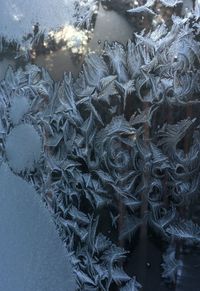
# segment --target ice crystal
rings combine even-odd
[[[120,240],[124,240],[128,249],[140,231],[147,227],[162,239],[172,243],[180,239],[199,244],[199,225],[193,222],[192,215],[186,219],[184,211],[180,211],[180,205],[185,209],[198,200],[200,179],[199,172],[200,168],[199,123],[198,113],[200,88],[199,83],[200,74],[199,67],[200,56],[199,45],[199,33],[195,26],[198,22],[196,9],[189,17],[182,18],[172,17],[171,26],[162,25],[151,31],[138,34],[124,46],[116,42],[110,44],[106,42],[103,56],[89,55],[86,59],[79,77],[75,81],[71,73],[65,74],[63,80],[56,84],[44,69],[29,65],[15,72],[10,68],[0,86],[1,132],[0,130],[2,159],[6,160],[11,169],[34,184],[35,188],[40,190],[53,215],[62,237],[69,251],[79,290],[110,290],[111,286],[118,286],[123,290],[138,290],[142,286],[133,278],[124,272],[122,262],[128,253],[120,245]],[[175,254],[168,253],[163,258],[164,277],[175,282],[178,263]],[[30,108],[18,113],[16,119],[13,98],[26,97]],[[100,227],[105,218],[105,212],[110,233]],[[181,1],[159,1],[174,5]],[[136,12],[143,15],[143,7]],[[123,210],[123,217],[119,209],[120,204]],[[113,239],[117,234],[119,241]]]
[[[178,274],[179,269],[182,267],[182,263],[181,261],[176,259],[175,256],[175,251],[174,247],[171,246],[170,245],[164,254],[163,257],[163,262],[161,265],[163,269],[162,277],[166,279],[169,283],[170,282],[176,283],[176,279]]]

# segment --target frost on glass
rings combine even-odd
[[[47,209],[42,204],[38,195],[32,186],[21,178],[13,174],[7,165],[4,162],[0,167],[0,189],[1,187],[0,198],[1,199],[0,208],[0,290],[13,291],[13,290],[22,291],[47,291],[71,291],[75,290],[75,285],[70,262],[65,249],[56,231],[55,226],[52,221]]]
[[[9,112],[9,116],[11,121],[14,125],[18,124],[25,114],[29,111],[30,105],[27,98],[24,96],[14,96],[10,106]]]
[[[9,165],[14,172],[18,173],[33,170],[36,164],[41,157],[42,147],[42,142],[41,138],[39,134],[31,124],[21,124],[16,126],[11,130],[6,139],[5,147],[5,151],[8,161]]]
[[[170,23],[155,25],[152,21],[158,14],[153,1],[148,1],[146,6],[131,12],[148,18],[152,26],[152,31],[136,33],[133,40],[129,40],[126,46],[116,42],[110,44],[106,41],[103,55],[91,54],[87,56],[78,78],[74,79],[71,73],[65,73],[61,82],[54,82],[45,69],[30,64],[15,71],[9,68],[0,87],[1,133],[1,159],[7,163],[11,170],[33,185],[48,206],[70,255],[70,259],[79,290],[110,290],[114,287],[123,290],[138,290],[142,287],[131,271],[124,268],[129,257],[129,251],[137,249],[137,243],[146,240],[149,234],[163,245],[166,251],[163,257],[161,276],[167,281],[176,284],[179,270],[186,268],[177,256],[182,256],[184,248],[192,246],[198,249],[200,240],[199,219],[192,214],[199,202],[200,169],[199,92],[199,64],[200,60],[199,39],[199,6],[182,18],[172,14]],[[16,113],[17,106],[14,101],[19,97],[23,105],[26,97],[30,107]],[[165,6],[173,6],[181,1],[160,1]],[[16,160],[18,147],[21,161]],[[139,254],[139,259],[144,257],[142,250]]]

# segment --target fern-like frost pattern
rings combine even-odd
[[[200,178],[200,143],[199,118],[195,108],[199,106],[200,79],[199,62],[200,58],[199,41],[199,33],[195,25],[198,21],[197,9],[187,18],[172,17],[173,23],[170,30],[163,24],[147,34],[135,34],[135,38],[124,46],[116,42],[110,44],[106,42],[103,55],[91,54],[87,56],[82,71],[75,81],[71,73],[66,73],[61,83],[54,82],[46,70],[30,64],[14,72],[10,66],[0,86],[0,148],[2,161],[7,162],[11,170],[33,184],[46,203],[54,218],[63,239],[70,254],[79,290],[108,290],[115,284],[124,291],[139,290],[142,286],[122,269],[122,262],[127,258],[127,251],[120,246],[120,242],[125,241],[132,242],[141,228],[147,226],[157,235],[168,242],[176,240],[189,240],[190,244],[200,245],[200,227],[189,217],[185,217],[180,210],[199,198]],[[181,265],[174,255],[174,249],[168,249],[163,258],[163,277],[173,282],[176,280],[176,273]],[[129,12],[135,14],[142,13],[154,16],[149,0],[145,7],[136,8]],[[167,6],[173,6],[182,1],[160,1]],[[108,226],[102,229],[106,215]],[[169,112],[172,116],[172,122],[168,117]],[[122,211],[124,220],[119,219]],[[189,138],[190,142],[182,142]],[[190,112],[186,111],[189,105]]]

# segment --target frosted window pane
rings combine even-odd
[[[70,264],[63,245],[55,229],[55,225],[52,223],[50,215],[40,201],[40,196],[34,191],[33,187],[19,177],[15,176],[10,170],[6,164],[3,164],[0,169],[0,225],[0,290],[11,291],[60,291],[75,290],[75,286]]]

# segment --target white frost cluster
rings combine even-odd
[[[19,173],[27,171],[33,170],[35,165],[40,158],[42,151],[42,142],[39,134],[31,124],[21,124],[14,127],[11,131],[7,137],[5,146],[6,154],[8,161],[9,165],[15,173]]]
[[[21,119],[23,118],[24,114],[26,114],[30,108],[30,105],[28,99],[24,96],[15,96],[12,101],[11,106],[9,112],[9,116],[11,120],[14,125],[18,124]]]

